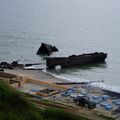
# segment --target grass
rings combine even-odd
[[[105,119],[106,120],[115,120],[115,118],[112,118],[101,115],[101,117]]]
[[[28,102],[19,92],[14,89],[3,82],[0,81],[0,120],[8,120],[6,119],[13,120],[42,120],[41,116],[37,110],[35,110],[35,107]]]
[[[79,117],[63,111],[64,110],[56,109],[47,109],[43,110],[36,107],[28,101],[25,99],[25,95],[24,95],[17,91],[13,88],[9,86],[5,83],[0,80],[0,120],[88,120],[87,118]]]
[[[63,110],[57,109],[46,109],[46,110],[42,112],[42,115],[45,120],[90,120],[88,119],[83,117],[79,117],[65,112]]]
[[[5,83],[0,80],[0,120],[89,120],[89,119],[79,116],[74,115],[70,113],[68,113],[62,110],[63,109],[57,109],[59,108],[54,109],[48,108],[44,110],[39,108],[35,106],[26,99],[27,96],[27,98],[32,97],[25,94],[19,92],[13,88],[9,86]],[[44,101],[46,100],[42,101],[40,102],[42,102],[48,106],[54,104],[49,101]],[[112,118],[108,118],[104,116],[101,118],[104,118],[106,120],[113,120]]]

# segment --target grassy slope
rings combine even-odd
[[[39,112],[35,111],[37,110],[34,111],[35,108],[31,105],[21,96],[19,92],[10,87],[9,86],[2,82],[0,82],[0,120],[8,119],[11,120],[34,120],[41,119],[41,115],[40,117]]]
[[[79,117],[75,116],[60,110],[52,109],[42,110],[37,108],[31,104],[27,101],[25,99],[21,93],[20,93],[14,89],[7,85],[3,82],[0,81],[0,120],[89,120],[81,117]]]

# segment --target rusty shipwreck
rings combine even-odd
[[[53,69],[57,66],[61,66],[63,68],[74,67],[84,65],[91,64],[95,63],[104,62],[106,57],[107,57],[107,53],[99,52],[101,53],[96,52],[94,53],[85,54],[77,55],[72,55],[68,57],[50,57],[46,58],[46,63],[47,69]]]

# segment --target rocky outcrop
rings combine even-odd
[[[1,62],[0,64],[0,68],[2,68],[13,69],[12,65],[7,62]]]
[[[58,52],[58,49],[54,46],[44,43],[43,42],[37,52],[37,55],[39,55],[43,54],[48,55],[52,54],[52,52]]]
[[[0,63],[0,67],[1,69],[4,68],[10,69],[19,68],[23,68],[24,65],[23,64],[19,64],[18,61],[13,61],[12,63],[4,62],[4,61]]]

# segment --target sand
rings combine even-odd
[[[13,70],[7,69],[6,68],[4,72],[16,75],[20,76],[24,76],[29,78],[42,81],[47,82],[53,83],[60,82],[65,82],[65,80],[60,79],[56,78],[53,76],[49,74],[44,72],[41,70],[30,70],[16,69]]]
[[[4,72],[20,76],[27,77],[31,79],[32,79],[45,82],[47,83],[47,82],[51,84],[60,82],[64,83],[62,82],[66,82],[65,80],[58,78],[55,77],[48,73],[46,73],[41,70],[30,70],[16,69],[10,70],[12,69],[5,69],[5,70]],[[94,93],[103,94],[105,93],[111,96],[112,97],[116,97],[114,96],[120,97],[120,93],[116,93],[111,91],[105,90],[101,88],[97,88],[90,85],[90,86],[83,88],[86,90]],[[70,87],[77,86],[81,88],[81,87],[85,85],[68,85],[65,87]]]
[[[56,86],[53,86],[49,85],[57,82],[67,82],[64,80],[56,78],[53,76],[49,74],[44,72],[41,70],[30,70],[16,69],[12,70],[8,69],[5,69],[5,72],[8,73],[16,75],[25,77],[36,80],[44,82],[46,82],[46,85],[48,85],[48,86],[42,85],[38,84],[40,85],[28,83],[26,84],[25,85],[21,90],[21,91],[28,92],[32,89],[44,89],[51,86],[51,87],[56,88],[57,84]],[[102,89],[91,86],[71,85],[69,86],[65,86],[67,87],[71,87],[75,86],[77,87],[79,92],[77,93],[83,92],[87,92],[91,94],[92,95],[100,96],[104,94],[107,94],[111,96],[109,97],[113,97],[117,96],[118,98],[118,93],[116,96],[115,92],[113,95],[113,92],[109,91],[106,91]],[[99,106],[101,105],[97,105],[97,108],[94,110],[97,111],[99,110],[99,113],[103,113],[101,114],[106,115],[108,114],[109,117],[111,115],[111,111],[108,111],[110,112],[104,110]],[[60,96],[62,95],[58,94],[56,97],[56,100],[58,100],[58,102],[64,102],[64,103],[66,102],[66,98]],[[117,108],[115,107],[114,107],[111,101],[111,100],[109,101],[111,102],[107,101],[108,102],[112,104],[113,108],[113,110]],[[52,97],[48,98],[51,99],[52,99]],[[71,101],[70,104],[73,104]]]
[[[61,83],[66,82],[65,80],[57,78],[48,73],[46,73],[41,70],[30,70],[16,69],[10,70],[12,69],[5,69],[5,70],[4,72],[16,75],[25,77],[36,80],[50,83],[51,84],[56,83],[60,82],[58,83],[63,82]],[[120,94],[119,93],[117,94],[114,93],[113,95],[111,91],[107,91],[103,89],[98,88],[91,86],[87,86],[89,87],[85,87],[84,89],[91,92],[92,93],[104,94],[105,93],[109,95],[114,97],[115,96],[119,96],[120,98]],[[81,87],[85,85],[68,85],[65,87],[71,87],[76,86],[81,88]]]
[[[35,84],[27,83],[23,85],[25,86],[21,88],[20,91],[27,93],[27,92],[31,91],[31,89],[41,90],[46,88],[46,87]]]
[[[21,86],[24,87],[26,86],[26,83],[31,83],[31,85],[33,84],[39,85],[39,87],[44,87],[57,89],[61,90],[65,90],[68,89],[69,86],[62,86],[55,84],[55,83],[59,81],[60,82],[65,82],[65,81],[58,79],[51,75],[40,70],[27,70],[19,69],[15,69],[9,70],[11,69],[5,69],[5,70],[4,72],[12,74],[18,76],[22,77],[22,78],[24,82],[25,83]],[[27,85],[27,89],[23,91],[30,90],[28,89],[31,88],[33,87],[29,85],[29,87]],[[35,88],[34,86],[33,89],[34,88]]]

